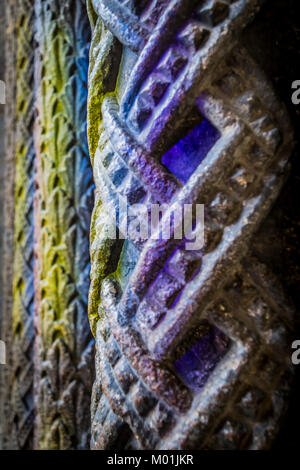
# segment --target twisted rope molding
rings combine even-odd
[[[238,35],[264,2],[253,0],[217,1],[151,1],[140,4],[130,1],[89,0],[88,5],[93,32],[89,77],[88,132],[96,186],[96,199],[92,221],[91,240],[92,263],[89,314],[97,345],[96,372],[92,403],[92,449],[136,448],[141,449],[215,449],[266,448],[270,446],[284,410],[290,375],[288,337],[293,325],[293,315],[271,273],[251,255],[251,240],[277,197],[283,184],[287,161],[293,147],[291,130],[286,112],[277,99],[263,74],[238,43]],[[178,240],[111,240],[108,235],[111,222],[109,208],[125,195],[131,202],[183,204],[201,203],[206,205],[205,244],[202,250],[187,253]],[[192,148],[196,159],[194,166],[187,160]],[[199,134],[206,152],[201,153]],[[179,161],[186,158],[185,168]]]

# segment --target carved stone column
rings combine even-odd
[[[1,339],[5,341],[6,345],[6,365],[0,367],[0,413],[2,437],[1,446],[9,449],[10,443],[12,418],[11,415],[10,394],[11,390],[9,385],[11,377],[12,353],[12,319],[13,297],[12,293],[13,273],[14,217],[14,172],[15,154],[16,84],[16,30],[17,2],[13,1],[5,6],[5,73],[6,95],[6,103],[4,108],[5,126],[5,135],[4,139],[5,147],[4,172],[4,191],[5,197],[3,202],[4,228],[3,236],[2,240],[3,244],[3,261],[1,273],[2,279],[1,326]]]
[[[33,448],[33,423],[34,419],[33,386],[34,354],[34,331],[33,324],[34,302],[33,269],[34,258],[33,251],[34,232],[33,219],[34,175],[34,162],[35,156],[33,138],[34,112],[34,84],[33,69],[34,49],[33,32],[34,14],[34,0],[25,1],[17,1],[16,30],[17,49],[16,66],[16,86],[17,90],[16,103],[16,130],[14,198],[15,219],[14,226],[14,266],[13,293],[11,361],[11,368],[9,380],[11,414],[10,419],[10,448],[19,449]]]
[[[36,161],[35,230],[35,326],[37,331],[36,344],[37,361],[35,370],[36,438],[36,447],[43,449],[65,449],[88,448],[90,427],[89,410],[91,383],[93,379],[93,345],[87,320],[87,298],[89,282],[89,229],[90,209],[93,199],[93,185],[86,138],[86,117],[87,75],[89,40],[89,26],[84,2],[80,0],[68,0],[59,2],[51,0],[36,0],[36,31],[37,49],[35,53],[35,76],[37,93],[35,137]]]
[[[1,369],[1,422],[3,426],[3,447],[10,449],[88,449],[90,440],[90,398],[93,379],[93,341],[88,322],[87,309],[90,264],[89,257],[89,229],[94,187],[89,159],[86,132],[87,73],[90,32],[85,2],[80,0],[60,1],[18,0],[7,5],[6,65],[7,73],[6,135],[5,264],[3,271],[3,299],[1,317],[3,328],[0,335],[7,343],[7,365]]]
[[[252,245],[254,237],[281,190],[293,144],[293,135],[286,110],[275,95],[267,79],[238,39],[245,27],[255,16],[263,2],[259,0],[211,1],[157,0],[141,2],[109,0],[88,0],[93,35],[90,61],[88,133],[96,187],[96,199],[91,232],[92,278],[89,306],[90,321],[97,341],[96,377],[92,402],[92,449],[259,449],[269,447],[276,434],[279,421],[285,410],[290,377],[289,334],[293,327],[293,314],[270,270],[253,256]],[[205,204],[205,241],[202,250],[187,251],[181,239],[112,240],[108,232],[113,222],[111,212],[120,200],[148,205],[167,203],[172,208],[186,204]],[[167,213],[162,223],[169,223]]]

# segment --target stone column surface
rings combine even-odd
[[[3,370],[1,397],[3,401],[3,447],[10,449],[88,449],[90,438],[90,399],[93,377],[93,352],[94,344],[88,323],[87,308],[90,263],[89,258],[89,232],[90,216],[93,200],[93,184],[88,151],[86,131],[87,76],[90,33],[85,2],[80,0],[61,1],[18,0],[7,5],[8,25],[6,40],[6,49],[8,102],[6,123],[7,131],[6,159],[7,175],[5,236],[7,244],[4,268],[4,291],[2,307],[3,334],[7,344],[7,364]]]
[[[291,374],[289,337],[294,325],[293,313],[274,275],[253,250],[256,234],[278,196],[283,184],[293,146],[293,134],[288,115],[263,72],[251,57],[241,38],[246,26],[253,21],[263,3],[259,0],[214,1],[156,0],[143,1],[89,0],[88,5],[93,34],[90,56],[88,114],[88,137],[96,187],[96,196],[91,229],[91,284],[89,300],[89,317],[96,340],[96,373],[92,401],[92,449],[266,449],[273,442],[286,406]],[[147,221],[153,204],[169,206],[162,218],[162,227],[170,225],[170,213],[186,204],[205,204],[205,233],[203,246],[189,250],[186,245],[188,237],[181,239],[160,237],[158,225],[154,237],[134,235],[122,217],[120,207],[125,205],[139,221]],[[114,210],[120,236],[113,240]],[[194,214],[193,227],[197,234],[201,229]]]
[[[13,278],[13,269],[14,261],[13,257],[14,237],[14,176],[15,170],[14,166],[15,158],[16,90],[16,27],[17,3],[14,1],[5,4],[4,19],[4,27],[2,33],[5,39],[4,45],[5,55],[5,71],[4,75],[5,85],[6,102],[4,106],[4,129],[5,133],[4,138],[4,160],[3,170],[4,174],[3,199],[3,219],[2,248],[3,252],[2,259],[1,276],[2,280],[1,317],[1,339],[6,343],[6,366],[0,366],[0,426],[2,435],[0,444],[2,448],[10,448],[11,425],[10,386],[10,382],[12,367],[12,320],[13,298],[12,292]]]
[[[89,409],[93,368],[93,346],[87,318],[87,300],[90,263],[89,258],[89,229],[90,209],[93,198],[93,185],[86,138],[86,117],[87,73],[89,42],[89,29],[85,5],[81,0],[67,1],[37,0],[35,6],[37,48],[35,52],[36,108],[35,137],[36,163],[35,224],[35,310],[36,346],[35,388],[36,418],[35,447],[42,449],[80,449],[89,448],[89,436],[90,428]]]

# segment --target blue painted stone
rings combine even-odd
[[[163,165],[183,183],[186,183],[190,177],[220,137],[220,133],[208,120],[204,119],[201,123],[195,127],[184,137],[163,155],[162,160]]]

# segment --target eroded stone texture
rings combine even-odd
[[[0,368],[0,414],[2,438],[0,443],[2,447],[6,448],[10,446],[11,429],[11,417],[10,394],[11,390],[8,385],[11,377],[12,351],[12,319],[13,297],[12,293],[13,275],[13,267],[14,261],[13,256],[14,234],[14,181],[15,143],[16,101],[16,26],[17,5],[16,2],[12,1],[5,5],[5,72],[6,94],[6,103],[4,107],[5,127],[5,136],[4,141],[5,145],[4,174],[4,192],[5,196],[3,206],[3,210],[4,220],[3,221],[4,229],[2,241],[3,245],[3,262],[1,271],[2,281],[1,326],[1,339],[4,338],[6,345],[6,359],[7,365]]]
[[[292,144],[292,133],[287,114],[261,71],[239,43],[239,35],[264,2],[256,0],[216,1],[127,1],[89,0],[89,11],[93,32],[89,78],[88,135],[96,185],[96,199],[92,223],[91,246],[92,263],[89,314],[97,344],[96,377],[92,401],[92,449],[135,448],[140,449],[260,449],[269,447],[277,431],[279,420],[284,412],[291,373],[289,362],[289,335],[293,325],[293,314],[272,274],[251,253],[252,239],[280,192]],[[108,236],[112,221],[110,207],[126,196],[132,202],[181,204],[205,204],[205,243],[202,250],[186,252],[180,240],[113,240]],[[187,170],[180,159],[181,151],[184,157],[192,151],[193,163]],[[187,367],[181,367],[180,361],[186,361]]]
[[[90,34],[85,2],[80,0],[64,1],[17,0],[6,5],[7,17],[6,56],[7,62],[6,151],[5,261],[3,270],[4,290],[1,317],[3,324],[1,335],[7,344],[7,364],[1,371],[1,420],[4,449],[88,449],[90,440],[90,398],[94,372],[93,361],[94,344],[88,323],[87,308],[90,263],[89,258],[89,229],[94,187],[89,159],[86,132],[87,75]]]
[[[10,427],[8,436],[10,449],[30,449],[33,445],[34,402],[33,395],[34,345],[34,328],[33,324],[34,302],[33,270],[34,256],[33,252],[34,238],[33,214],[34,182],[34,163],[35,155],[33,139],[34,109],[34,88],[33,65],[34,53],[33,28],[34,16],[33,1],[17,1],[16,28],[17,43],[16,58],[16,85],[17,89],[16,104],[16,133],[14,194],[15,217],[14,226],[14,269],[13,292],[12,331],[12,354],[10,366],[9,385]]]
[[[90,168],[86,135],[86,112],[88,52],[90,31],[84,2],[80,0],[69,1],[37,0],[35,4],[37,50],[35,64],[35,74],[37,94],[35,133],[36,165],[35,223],[35,326],[37,331],[35,381],[36,392],[35,399],[37,412],[35,446],[41,449],[85,449],[89,447],[90,424],[89,414],[91,387],[93,379],[93,342],[88,325],[87,308],[90,263],[89,256],[89,224],[93,193],[92,173]]]

